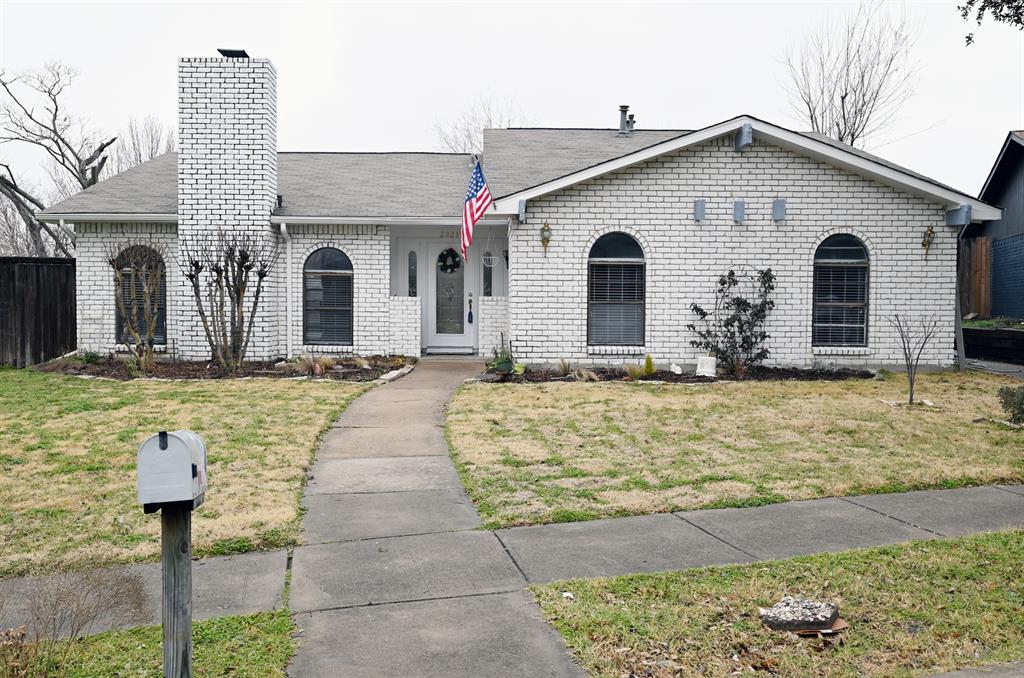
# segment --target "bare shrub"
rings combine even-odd
[[[933,316],[915,319],[895,314],[887,317],[887,321],[896,329],[899,339],[899,344],[907,373],[909,390],[908,399],[908,405],[914,405],[915,387],[919,363],[924,350],[937,331],[939,324],[938,319]]]
[[[236,375],[243,365],[260,303],[264,284],[276,263],[277,255],[276,245],[265,235],[221,231],[215,244],[202,242],[190,243],[185,246],[181,262],[182,273],[189,283],[197,309],[213,357],[225,374]]]

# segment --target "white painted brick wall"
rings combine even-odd
[[[303,353],[332,354],[354,353],[361,355],[387,354],[391,340],[389,291],[390,228],[382,225],[306,225],[289,223],[288,228],[292,238],[292,298],[293,320],[291,328],[293,346]],[[303,267],[309,255],[324,246],[342,250],[353,264],[353,347],[311,345],[304,345],[302,341],[302,285]],[[283,257],[279,264],[283,285],[284,267]],[[278,317],[284,327],[284,313],[283,308]],[[282,329],[282,344],[285,335]],[[285,352],[282,345],[279,350]]]
[[[418,357],[421,352],[421,301],[418,297],[398,296],[391,296],[389,300],[389,318],[390,336],[388,353],[392,355],[403,355],[407,357]]]
[[[266,237],[277,243],[269,221],[277,196],[276,72],[269,59],[183,58],[178,61],[178,221],[179,249],[210,248],[221,231]],[[268,280],[250,343],[249,359],[273,358],[280,354],[277,318],[282,297],[280,290],[281,268]],[[180,300],[174,338],[185,359],[208,359],[210,351],[186,281],[180,277],[172,295]]]
[[[769,323],[771,363],[805,365],[817,362],[898,366],[901,360],[896,335],[884,318],[894,313],[935,314],[941,321],[940,332],[921,360],[928,365],[950,365],[955,356],[954,337],[956,230],[945,226],[943,206],[760,141],[739,154],[728,137],[643,163],[529,202],[527,223],[515,225],[511,232],[509,318],[516,356],[528,362],[556,362],[559,358],[598,363],[636,362],[637,356],[610,355],[588,349],[586,341],[586,263],[590,245],[603,233],[619,230],[634,235],[645,249],[647,268],[646,345],[635,353],[649,353],[662,365],[670,360],[694,362],[698,352],[688,343],[695,337],[684,326],[694,320],[690,303],[711,304],[715,279],[730,267],[772,268],[777,275],[776,306]],[[868,350],[845,355],[816,355],[811,346],[812,260],[817,244],[831,233],[853,233],[864,241],[871,254]],[[774,198],[787,199],[787,217],[781,224],[770,221]],[[733,200],[746,200],[747,220],[741,225],[732,221]],[[546,258],[536,232],[545,221],[553,231]],[[699,224],[693,220],[693,200],[707,199],[707,218]],[[927,258],[920,243],[928,226],[936,227],[936,237]]]
[[[108,253],[111,248],[123,249],[124,245],[152,243],[164,249],[168,294],[167,327],[169,341],[173,340],[176,321],[175,298],[171,291],[179,285],[181,277],[177,263],[178,254],[175,224],[130,223],[122,224],[106,224],[84,223],[75,225],[76,241],[76,285],[78,346],[80,350],[101,353],[113,352],[117,343],[115,326],[116,308],[114,274],[107,262]]]
[[[503,334],[507,344],[509,336],[508,297],[479,297],[479,354],[486,357],[491,357],[494,348],[500,348]]]

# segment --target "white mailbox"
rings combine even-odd
[[[140,445],[137,456],[137,479],[138,499],[147,513],[156,511],[164,504],[183,502],[190,502],[192,508],[198,507],[203,501],[208,482],[206,445],[199,435],[187,429],[171,432],[162,431],[150,437]]]

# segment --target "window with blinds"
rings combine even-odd
[[[157,306],[156,321],[153,340],[153,345],[167,345],[166,318],[167,301],[166,282],[166,269],[161,257],[156,251],[144,245],[133,245],[120,254],[116,263],[121,271],[120,290],[115,290],[115,294],[120,294],[125,310],[130,316],[134,315],[137,329],[144,340],[146,335],[145,320],[145,277],[156,271],[155,265],[159,266],[160,285],[155,299],[150,301]],[[121,313],[119,304],[115,303],[115,334],[119,343],[126,344],[134,341],[128,329],[128,325]],[[115,275],[115,288],[118,283]]]
[[[867,346],[869,262],[867,250],[861,241],[854,236],[846,234],[832,235],[822,242],[815,254],[814,265],[812,323],[812,346]]]
[[[645,305],[645,266],[642,249],[634,238],[622,233],[611,233],[601,237],[592,247],[588,264],[588,344],[602,346],[618,345],[639,346],[644,345]]]
[[[334,345],[351,346],[353,342],[353,269],[349,259],[342,251],[332,248],[323,248],[314,252],[308,257],[304,266],[303,295],[303,343],[313,345]]]
[[[134,303],[137,328],[145,340],[145,301],[143,277],[137,272],[133,277],[131,269],[123,269],[122,273],[120,293],[122,297],[124,307],[128,313],[132,313],[131,307]],[[161,281],[156,301],[157,305],[156,322],[153,339],[153,345],[166,345],[166,274],[161,276]],[[127,344],[134,341],[121,314],[119,305],[115,304],[115,311],[116,335],[120,343]],[[135,289],[133,296],[131,289],[133,285]]]

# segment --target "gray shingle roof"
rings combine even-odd
[[[472,167],[471,156],[462,154],[412,153],[280,153],[279,158],[279,192],[283,197],[283,206],[274,212],[281,216],[336,216],[445,217],[461,215],[468,180]]]
[[[44,210],[41,214],[176,214],[177,204],[177,153],[167,153],[100,182]]]
[[[319,153],[287,152],[279,154],[279,192],[283,197],[283,206],[274,213],[284,217],[459,217],[472,162],[468,154],[425,153]],[[620,135],[617,129],[510,128],[484,130],[484,170],[493,196],[499,198],[690,133],[686,130],[636,130],[630,135]],[[69,214],[176,214],[177,155],[168,153],[104,181],[45,210],[42,215]],[[804,132],[804,136],[842,149],[936,185],[943,186],[932,179],[816,133]]]
[[[484,170],[493,196],[500,197],[567,175],[605,161],[635,152],[663,141],[685,135],[689,130],[636,130],[630,135],[620,135],[617,129],[510,128],[484,130]]]
[[[283,216],[427,217],[460,215],[471,165],[471,156],[460,154],[407,153],[279,153],[278,191],[283,197],[283,206],[274,213]],[[175,214],[177,205],[177,153],[168,153],[106,180],[47,209],[42,214]]]

